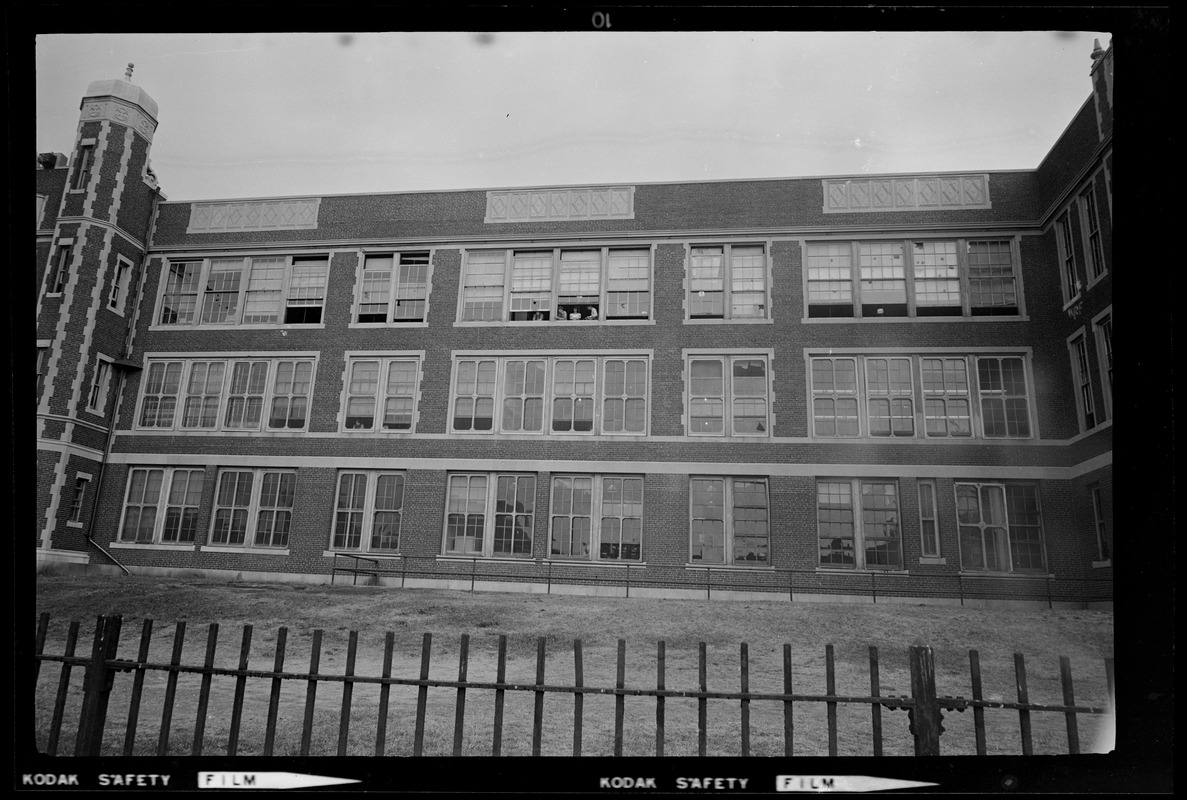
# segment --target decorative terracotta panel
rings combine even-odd
[[[134,105],[115,98],[108,98],[99,100],[84,100],[81,110],[81,118],[82,122],[105,120],[112,121],[131,128],[150,143],[158,123]]]
[[[485,223],[501,223],[539,221],[561,221],[611,219],[634,219],[633,186],[616,187],[566,188],[488,191]]]
[[[317,229],[320,198],[242,201],[192,203],[190,219],[187,233],[198,233],[236,231],[256,231],[306,229]]]
[[[932,209],[952,210],[985,209],[991,208],[988,174],[958,175],[876,178],[823,179],[824,213],[854,213],[900,211],[914,211]]]

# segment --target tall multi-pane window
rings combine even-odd
[[[365,356],[348,357],[348,380],[345,411],[342,429],[348,431],[412,431],[414,424],[420,365],[419,359],[410,357],[392,358]]]
[[[817,481],[817,506],[820,561],[821,565],[860,569],[900,569],[902,565],[900,514],[897,483],[890,481],[847,479],[828,479]]]
[[[743,356],[689,355],[687,363],[688,385],[688,430],[691,435],[768,436],[770,432],[768,356]]]
[[[195,319],[200,281],[203,265],[201,261],[169,261],[159,321],[162,325],[185,324],[192,324]]]
[[[150,543],[179,544],[194,543],[196,534],[198,514],[204,483],[204,470],[184,468],[133,468],[129,474],[123,514],[118,541],[122,543]]]
[[[1111,339],[1111,309],[1094,319],[1094,325],[1098,356],[1100,365],[1106,412],[1111,419],[1113,415],[1113,351]]]
[[[963,437],[972,435],[970,393],[967,364],[964,358],[926,357],[920,359],[926,432],[928,437]]]
[[[402,252],[396,254],[366,255],[362,275],[360,292],[355,320],[359,323],[402,323],[424,321],[428,294],[429,252]]]
[[[1089,487],[1092,504],[1094,523],[1094,530],[1096,538],[1096,549],[1097,561],[1111,561],[1110,549],[1108,544],[1107,527],[1102,489],[1100,484],[1094,484]]]
[[[1081,218],[1084,223],[1084,233],[1086,240],[1086,251],[1088,255],[1088,276],[1090,281],[1094,282],[1104,275],[1106,268],[1104,256],[1099,217],[1097,209],[1095,182],[1091,180],[1087,187],[1080,195],[1080,208]]]
[[[638,561],[641,556],[643,478],[585,475],[553,477],[550,510],[550,555],[554,557],[617,561],[624,560]]]
[[[650,287],[651,267],[650,251],[646,249],[613,249],[608,252],[606,287],[606,305],[603,316],[608,319],[647,318],[650,314]]]
[[[131,272],[131,262],[121,257],[117,257],[111,288],[108,299],[108,308],[118,313],[123,313],[128,291],[128,284]]]
[[[853,437],[860,436],[856,358],[812,358],[813,421],[815,436],[825,436]]]
[[[641,434],[646,432],[648,395],[647,382],[648,366],[646,357],[588,357],[460,358],[455,362],[451,432],[472,432],[556,434]]]
[[[1026,437],[1030,435],[1029,399],[1024,360],[1020,357],[978,357],[977,361],[980,402],[985,437]]]
[[[863,242],[858,245],[859,258],[861,313],[863,317],[889,317],[907,316],[908,312],[905,262],[902,242]]]
[[[607,320],[648,319],[651,313],[651,250],[645,248],[606,247],[596,248],[501,250],[469,250],[465,258],[459,318],[460,322]]]
[[[933,558],[940,557],[939,530],[938,515],[936,501],[936,486],[934,480],[918,480],[920,533],[921,537],[921,556]]]
[[[1020,279],[1012,240],[980,240],[959,238],[881,241],[807,242],[805,248],[807,318],[859,317],[868,319],[1012,315],[1020,314]],[[909,268],[905,254],[910,253]]]
[[[1086,336],[1082,333],[1073,337],[1069,341],[1073,379],[1076,387],[1077,408],[1083,429],[1088,430],[1096,426],[1097,421],[1093,396],[1093,388],[1087,348]]]
[[[1058,250],[1061,266],[1061,283],[1063,291],[1063,298],[1065,305],[1079,297],[1081,285],[1077,275],[1077,269],[1073,239],[1073,234],[1070,216],[1070,211],[1066,211],[1056,220],[1056,229]]]
[[[854,317],[853,304],[852,248],[849,242],[841,243],[808,243],[806,252],[808,317]]]
[[[48,289],[50,294],[61,294],[68,280],[70,263],[73,256],[73,244],[68,243],[59,245],[54,269],[51,276]]]
[[[865,358],[867,389],[867,409],[869,424],[870,436],[914,436],[915,430],[914,394],[910,358]]]
[[[326,256],[252,256],[248,257],[170,260],[162,292],[157,324],[164,326],[191,325],[277,325],[316,324],[322,321],[329,262]]]
[[[404,473],[380,471],[346,471],[339,474],[332,543],[333,550],[385,551],[394,552],[399,550],[406,482]]]
[[[1044,569],[1042,527],[1037,486],[1022,484],[957,483],[955,487],[962,569],[1001,572],[1035,572]]]
[[[764,319],[767,315],[766,253],[763,245],[739,245],[694,246],[690,249],[688,287],[688,316],[693,319]]]
[[[110,361],[101,357],[96,360],[92,385],[88,397],[87,410],[99,414],[104,413],[112,371],[112,365]]]
[[[301,430],[307,426],[314,365],[313,359],[259,358],[222,360],[148,360],[142,385],[137,427],[151,429],[171,429],[178,427],[188,430],[268,431]]]
[[[465,276],[462,293],[462,308],[461,321],[495,321],[503,319],[503,308],[506,255],[504,251],[473,251],[466,254]]]
[[[1019,304],[1018,293],[1018,278],[1015,271],[1011,243],[1007,240],[985,240],[967,242],[967,253],[970,313],[975,316],[992,315],[1013,315],[1018,313]]]
[[[690,557],[693,564],[753,566],[770,564],[769,506],[766,480],[757,478],[695,477],[690,480]]]
[[[531,556],[534,519],[536,479],[534,475],[500,474],[453,474],[448,479],[444,554],[526,558]]]
[[[91,480],[91,476],[81,474],[76,477],[73,495],[69,509],[68,521],[74,523],[80,522],[87,489]]]
[[[322,321],[328,271],[328,259],[322,258],[292,258],[284,320],[285,324],[316,324]]]
[[[80,147],[77,162],[74,182],[72,186],[72,190],[80,190],[86,188],[94,165],[95,149],[95,145],[90,144]]]
[[[1031,436],[1030,401],[1026,362],[1024,356],[956,356],[820,355],[809,359],[814,437],[911,437],[942,438],[974,436],[975,419],[979,419],[978,435],[990,438]],[[970,363],[975,357],[976,370],[971,372]]]
[[[957,241],[932,241],[912,241],[913,261],[913,278],[916,312],[917,316],[960,316],[962,312],[959,269],[957,253]]]

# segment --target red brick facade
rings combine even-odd
[[[842,205],[834,190],[845,177],[634,185],[628,211],[597,217],[557,206],[525,214],[528,221],[492,222],[493,194],[482,190],[201,203],[166,202],[147,167],[150,135],[111,119],[82,122],[69,166],[38,169],[38,193],[46,198],[38,236],[39,444],[39,562],[328,582],[339,552],[377,559],[384,584],[690,596],[837,597],[1095,603],[1111,602],[1112,479],[1111,330],[1112,214],[1110,49],[1107,83],[1096,69],[1091,97],[1038,170],[888,177],[855,176]],[[556,315],[564,257],[646,251],[646,308],[641,318],[611,320],[610,266],[597,273],[598,320],[467,320],[479,252],[554,251],[548,314]],[[412,251],[429,253],[424,319],[407,323],[358,323],[365,258]],[[401,393],[351,370],[386,358],[415,362],[408,427],[359,433],[344,418]],[[233,404],[288,397],[280,375],[299,361],[313,365],[306,412],[291,427],[233,423]],[[716,318],[697,317],[715,247],[757,253],[758,270],[722,256],[722,295],[760,299]],[[319,319],[287,322],[304,256],[326,260]],[[506,371],[470,393],[493,406],[489,433],[462,423],[464,361]],[[184,323],[187,301],[198,321],[248,301],[280,312],[275,323],[240,324]],[[554,428],[519,434],[507,409],[537,396]],[[587,478],[595,493],[585,513],[553,506],[566,477]],[[567,392],[597,409],[590,433],[561,430]],[[611,390],[611,360],[643,370],[645,390]],[[536,392],[512,389],[513,364],[534,363],[549,382]],[[563,369],[596,364],[596,390],[563,389]],[[589,553],[564,553],[570,518],[589,522]],[[645,410],[638,430],[613,428],[619,395]],[[93,475],[79,524],[66,524],[78,472]],[[499,494],[499,475],[533,478],[510,508]],[[480,552],[453,552],[463,537],[462,515],[482,528]],[[374,546],[365,533],[397,519],[398,546]],[[620,479],[642,479],[642,504],[616,500]],[[486,496],[457,494],[466,475],[486,476]],[[73,247],[63,291],[55,291],[60,248]],[[502,537],[527,536],[526,552],[502,553]],[[338,541],[355,518],[364,520],[360,543]],[[399,488],[398,502],[379,498],[380,475]],[[637,555],[622,534],[635,521],[642,522]],[[994,258],[992,278],[972,276],[979,257]],[[509,260],[499,303],[510,303],[513,279]],[[79,188],[76,170],[91,158],[90,181]],[[288,537],[260,533],[284,517]],[[264,376],[253,390],[244,383],[254,363]],[[123,83],[113,105],[140,91]],[[612,194],[587,186],[591,205]],[[108,369],[107,385],[96,390],[96,369]],[[929,274],[933,250],[946,267]],[[173,417],[152,410],[175,401]]]

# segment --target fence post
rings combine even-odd
[[[912,718],[912,730],[915,746],[915,756],[940,756],[939,737],[942,731],[941,722],[941,712],[936,693],[934,658],[931,648],[926,646],[911,646],[909,653],[909,659],[911,678],[911,692],[913,701]]]
[[[110,692],[112,688],[115,670],[108,667],[106,662],[116,657],[122,623],[122,616],[98,616],[91,658],[86,667],[84,679],[84,693],[75,750],[75,755],[99,757]]]

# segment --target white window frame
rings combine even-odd
[[[918,479],[917,484],[917,490],[919,499],[920,551],[921,562],[934,563],[943,563],[944,559],[941,547],[941,537],[938,504],[938,493],[935,479]],[[925,506],[930,503],[930,513],[925,513]],[[930,499],[925,502],[925,494],[930,495]],[[928,530],[927,523],[931,523],[931,531]]]
[[[403,525],[408,495],[408,478],[405,470],[377,469],[342,469],[337,472],[334,490],[334,514],[330,533],[328,553],[370,553],[390,555],[399,555],[403,542]],[[376,531],[376,513],[395,513],[397,517],[395,536],[397,543],[395,548],[376,547],[373,541]],[[400,506],[396,509],[376,509],[377,494],[380,478],[394,478],[401,479]],[[359,522],[359,545],[351,548],[348,537],[341,545],[336,543],[339,532],[339,516],[343,513],[361,515]],[[362,478],[365,483],[361,507],[348,506],[344,508],[340,505],[343,480],[348,477],[355,479]]]
[[[739,241],[726,242],[693,242],[686,245],[685,322],[690,324],[730,322],[735,323],[771,322],[771,283],[772,273],[769,241]],[[694,262],[698,255],[696,250],[721,250],[721,280],[722,314],[693,314],[694,295],[703,296],[703,290],[698,290]],[[757,248],[761,250],[762,292],[735,288],[735,248]],[[735,313],[733,299],[735,295],[756,294],[762,293],[761,314],[749,315]]]
[[[689,535],[688,566],[695,567],[734,568],[752,568],[765,569],[773,567],[771,501],[769,480],[764,476],[690,475],[689,479],[688,502]],[[735,487],[738,482],[762,484],[764,490],[766,518],[766,560],[737,559],[736,540],[744,535],[739,530],[739,523],[745,523],[735,516]],[[719,482],[723,483],[722,500],[722,561],[710,562],[696,554],[698,543],[705,547],[705,539],[701,535],[698,542],[697,520],[711,518],[695,516],[696,503],[694,495],[696,482]]]
[[[82,515],[87,490],[93,478],[92,473],[78,472],[75,477],[74,492],[69,509],[67,527],[83,528]]]
[[[821,527],[826,521],[821,519],[821,488],[824,483],[848,486],[849,505],[847,509],[851,516],[853,562],[849,564],[842,561],[828,561],[818,560],[818,568],[826,570],[835,569],[850,571],[904,571],[903,536],[901,486],[896,478],[870,478],[820,477],[815,480],[818,559],[823,557],[822,540],[827,539],[834,541],[849,538],[823,534]],[[895,521],[891,523],[897,528],[897,535],[876,537],[867,532],[867,526],[875,524],[866,521],[863,489],[867,486],[892,486],[895,506],[891,513]],[[867,559],[868,544],[871,539],[877,541],[893,541],[896,545],[896,551],[890,554],[897,557],[898,564],[870,564]]]
[[[452,435],[514,435],[537,436],[612,436],[645,437],[650,431],[652,354],[648,351],[610,352],[590,353],[583,351],[563,352],[477,353],[455,351],[453,357],[448,424],[448,433]],[[594,369],[593,381],[591,426],[589,430],[554,430],[556,400],[563,399],[555,392],[558,363],[592,361]],[[542,399],[541,428],[537,432],[511,428],[506,424],[505,403],[509,399],[538,396],[526,393],[513,395],[507,392],[508,365],[519,362],[543,362],[544,368]],[[486,398],[486,394],[459,395],[462,362],[493,362],[495,366],[491,427],[487,429],[467,428],[455,428],[459,400],[466,398]],[[625,404],[639,398],[625,394],[614,396],[607,396],[608,384],[606,373],[607,364],[614,361],[644,362],[643,427],[641,431],[626,431]],[[608,401],[622,401],[624,405],[623,430],[606,430],[608,416],[606,410]],[[570,398],[587,395],[570,394]]]
[[[47,204],[48,200],[48,195],[38,194],[36,196],[36,230],[42,230],[42,222]]]
[[[446,484],[445,509],[441,553],[445,556],[518,560],[532,559],[535,542],[535,530],[539,509],[536,496],[539,488],[539,476],[534,473],[504,472],[451,472],[447,474]],[[531,522],[528,532],[527,552],[495,553],[496,515],[509,513],[498,511],[498,486],[500,478],[512,478],[516,480],[516,488],[518,497],[518,481],[530,479],[532,483],[528,496],[532,499]],[[482,539],[479,551],[450,549],[450,496],[455,480],[465,479],[467,487],[474,478],[485,478],[486,483],[483,507]],[[511,517],[527,516],[518,513],[518,508]],[[464,512],[467,517],[472,512],[468,507]],[[464,530],[468,530],[468,519]],[[473,537],[466,536],[459,538],[468,539]]]
[[[802,260],[803,320],[815,323],[859,320],[914,321],[950,321],[954,319],[1026,320],[1018,236],[993,237],[965,236],[947,237],[923,236],[902,239],[890,237],[863,239],[807,239],[803,241]],[[874,308],[868,314],[863,311],[863,284],[873,280],[885,280],[863,276],[861,253],[863,245],[898,245],[902,258],[902,278],[892,278],[897,283],[901,282],[905,290],[905,312],[897,315],[879,314]],[[996,245],[996,252],[1009,251],[1010,275],[974,277],[971,252],[975,245]],[[954,309],[953,313],[920,313],[920,309],[932,307],[920,301],[928,281],[939,283],[957,282],[960,303],[935,304],[936,308]],[[1014,304],[974,304],[973,280],[1001,281],[1003,301],[1012,295]],[[849,299],[838,302],[813,302],[811,294],[816,283],[830,284],[824,288],[839,289],[839,284],[847,284]],[[954,253],[916,253],[930,244],[954,244]],[[953,275],[916,276],[917,268],[938,270],[946,266]],[[842,313],[813,313],[814,309],[839,309]],[[937,264],[917,263],[918,258],[937,259]],[[824,252],[813,252],[813,248],[825,248]]]
[[[576,322],[586,325],[609,324],[654,324],[655,283],[654,272],[655,244],[624,243],[611,245],[571,245],[555,247],[526,247],[503,249],[473,248],[464,251],[455,322],[458,326],[475,326],[499,324],[526,325],[572,324]],[[647,253],[647,313],[616,316],[609,314],[610,296],[617,291],[611,288],[610,268],[613,254],[627,252]],[[494,259],[498,253],[504,262],[500,288],[501,307],[498,316],[491,319],[467,319],[467,277],[470,273],[471,259],[478,254]],[[580,295],[590,299],[577,303],[564,303],[563,297],[575,297],[561,294],[562,262],[566,260],[564,255],[579,252],[598,252],[598,284],[596,294]],[[551,268],[548,288],[513,290],[513,278],[517,254],[540,254],[551,253]],[[530,303],[530,307],[511,309],[514,294],[522,294]],[[578,313],[581,317],[560,319],[558,312],[563,305],[567,314]],[[588,308],[596,303],[596,317],[590,317]],[[492,279],[476,285],[496,287]],[[513,319],[512,314],[532,315],[521,319]],[[489,274],[497,276],[497,268]],[[539,314],[544,319],[534,319]]]
[[[75,169],[70,188],[71,192],[86,191],[95,160],[97,139],[89,138],[81,140],[75,165]]]
[[[114,359],[101,353],[96,355],[96,359],[86,407],[86,411],[105,417],[107,403],[114,374]]]
[[[1088,352],[1088,337],[1085,329],[1080,329],[1066,338],[1069,355],[1079,428],[1082,433],[1099,426],[1101,420],[1097,412],[1094,397],[1094,384],[1091,371],[1091,363]]]
[[[772,366],[774,359],[774,350],[739,351],[707,350],[686,350],[682,353],[684,360],[685,390],[684,395],[684,418],[686,435],[698,437],[725,438],[770,438],[773,434],[774,419],[773,404],[774,399]],[[693,413],[694,401],[699,397],[708,398],[708,395],[694,395],[693,362],[716,362],[722,365],[722,431],[697,431],[693,429]],[[765,430],[755,432],[735,431],[735,412],[738,406],[758,395],[738,395],[735,390],[734,364],[746,361],[762,361],[765,373],[764,390],[762,397],[765,404],[765,412],[759,425]]]
[[[219,469],[216,475],[206,544],[201,547],[202,551],[223,551],[238,552],[248,550],[287,554],[293,536],[293,521],[296,517],[297,473],[296,469],[276,468],[227,467]],[[278,505],[262,505],[262,496],[265,479],[268,474],[292,475],[292,505],[287,507],[289,518],[284,544],[262,544],[257,541],[260,529],[260,517],[262,512],[273,512],[271,537],[276,537],[276,518],[285,511],[286,507]],[[225,505],[219,501],[225,475],[245,473],[252,475],[250,493],[246,505],[229,504]],[[223,542],[215,541],[220,510],[233,510],[243,508],[246,516],[244,527],[244,539],[241,544],[229,541],[231,531],[228,527],[228,541]]]
[[[1094,483],[1089,485],[1090,500],[1092,505],[1096,543],[1096,552],[1097,558],[1093,563],[1094,567],[1111,565],[1111,552],[1108,545],[1107,532],[1107,522],[1104,512],[1104,505],[1103,491],[1100,483]]]
[[[977,354],[973,360],[973,367],[976,371],[977,408],[980,413],[980,430],[983,439],[1030,439],[1036,437],[1034,417],[1035,413],[1030,360],[1026,355],[1014,353]],[[1018,359],[1021,363],[1022,374],[1025,385],[1026,415],[1026,431],[1022,433],[1005,433],[1000,435],[988,433],[987,426],[986,401],[1001,399],[1005,401],[1016,399],[1019,395],[1001,394],[990,394],[991,390],[983,385],[980,374],[980,363],[992,359],[1000,361],[1007,359]]]
[[[117,256],[113,274],[111,290],[109,294],[107,308],[123,317],[128,295],[133,265],[131,261],[123,256]]]
[[[355,285],[356,289],[351,315],[350,327],[372,328],[389,326],[396,327],[419,327],[427,326],[433,271],[433,249],[403,250],[363,251],[360,256]],[[392,262],[386,289],[386,306],[385,319],[381,321],[361,321],[362,306],[368,302],[366,280],[367,260],[372,258],[390,258]],[[405,277],[405,268],[413,268],[424,266],[423,294],[401,297],[401,279]],[[398,318],[394,316],[402,300],[411,300],[423,303],[423,311],[419,317]],[[412,259],[424,257],[424,264],[412,263]]]
[[[64,291],[65,286],[68,282],[69,271],[73,258],[74,238],[62,238],[58,242],[47,290],[47,296],[60,296]]]
[[[198,524],[202,506],[202,497],[191,498],[188,490],[181,504],[175,507],[180,509],[183,520],[187,510],[192,511],[192,539],[186,540],[177,539],[167,541],[163,539],[165,523],[170,506],[169,501],[174,481],[179,473],[186,472],[186,488],[190,489],[194,475],[201,475],[201,489],[205,490],[205,468],[194,466],[177,466],[173,467],[159,466],[130,465],[128,473],[119,525],[116,532],[115,547],[140,547],[151,546],[170,547],[189,550],[195,548],[200,528]],[[151,472],[159,470],[162,474],[162,481],[156,501],[156,512],[150,540],[124,539],[124,529],[127,521],[134,476],[137,471]],[[142,502],[137,504],[137,508],[149,505]],[[195,499],[193,504],[184,501]]]
[[[1080,299],[1082,287],[1074,249],[1074,234],[1072,228],[1070,205],[1058,215],[1054,223],[1062,291],[1063,307],[1065,309]]]
[[[806,351],[807,401],[811,438],[821,440],[856,440],[881,441],[935,439],[969,440],[1036,439],[1033,385],[1029,352],[987,351],[970,353],[945,351],[901,352],[897,351],[832,349]],[[880,359],[907,359],[910,363],[913,431],[911,435],[894,435],[893,424],[889,435],[871,435],[870,402],[884,397],[906,399],[907,395],[877,395],[870,392],[869,371],[870,361]],[[979,371],[980,361],[989,359],[1020,359],[1025,387],[1026,433],[987,434],[985,407],[986,401],[1004,401],[1021,397],[982,389]],[[928,430],[928,400],[964,400],[969,408],[968,433],[933,433]],[[967,385],[966,393],[929,392],[924,388],[923,373],[924,360],[962,361]],[[851,434],[819,433],[816,412],[816,400],[849,400],[856,403],[857,432]],[[857,381],[852,392],[816,388],[814,370],[816,361],[847,361],[853,364]],[[839,418],[834,414],[831,418],[834,426]],[[963,419],[946,414],[945,419]]]
[[[1044,529],[1041,494],[1037,484],[1020,484],[998,481],[968,481],[958,480],[953,482],[957,506],[957,538],[962,572],[974,572],[978,574],[1042,574],[1046,572],[1047,557],[1045,549],[1046,534]],[[1039,547],[1042,564],[1039,568],[1015,567],[1014,546],[1014,524],[1010,520],[1011,505],[1009,490],[1019,490],[1024,488],[1033,489],[1035,497],[1039,522]],[[961,528],[978,528],[983,562],[985,550],[985,529],[991,527],[1005,528],[1004,550],[996,555],[1000,560],[1004,554],[1005,569],[993,569],[986,566],[977,567],[966,564],[965,531]],[[995,526],[985,521],[981,488],[1000,489],[1003,502],[1004,524]],[[962,486],[977,487],[979,519],[976,523],[961,521],[960,490]]]
[[[189,328],[211,329],[325,328],[327,321],[329,278],[333,252],[306,253],[258,253],[247,255],[176,256],[167,259],[162,269],[151,329],[170,330]],[[282,259],[280,284],[276,289],[258,290],[277,294],[275,307],[276,321],[243,322],[254,267],[268,268],[267,261]],[[163,321],[173,265],[198,264],[194,292],[183,293],[195,297],[191,320],[186,321]],[[304,261],[325,265],[321,285],[321,304],[305,303],[301,295],[302,289],[294,278],[295,267],[307,266]],[[234,309],[225,321],[204,321],[207,294],[234,294],[236,298]],[[237,290],[220,292],[209,291],[209,281],[215,262],[230,269],[234,261],[239,261]],[[285,322],[289,308],[321,308],[320,320],[316,322]]]
[[[311,407],[318,366],[318,355],[314,353],[294,352],[277,355],[233,353],[219,353],[208,356],[192,353],[146,353],[145,366],[141,373],[133,428],[138,431],[168,432],[177,431],[190,435],[208,433],[258,435],[290,435],[309,431]],[[190,378],[196,364],[223,364],[223,376],[215,412],[215,425],[206,427],[184,425]],[[227,416],[236,364],[261,364],[268,364],[263,393],[243,392],[243,396],[261,396],[259,425],[252,427],[227,423]],[[304,423],[301,427],[271,427],[273,405],[276,399],[306,397]],[[297,363],[310,362],[307,394],[277,391],[279,365],[291,361],[295,373]],[[149,398],[158,398],[157,411],[164,399],[174,397],[171,422],[167,425],[144,424]],[[163,391],[149,394],[150,380],[157,365],[161,365],[162,381],[168,377],[170,365],[179,365],[176,394]]]
[[[1081,225],[1082,242],[1087,261],[1086,265],[1089,289],[1109,273],[1104,254],[1103,235],[1099,212],[1099,205],[1096,195],[1096,175],[1088,180],[1087,184],[1077,195]]]
[[[644,476],[631,474],[573,473],[553,473],[549,489],[548,558],[565,561],[588,561],[614,564],[627,563],[637,564],[642,563],[643,525],[645,518],[645,496],[646,488]],[[637,518],[633,515],[622,514],[615,516],[606,513],[606,485],[607,481],[638,481],[640,490],[640,497],[638,505],[639,539],[635,557],[622,556],[622,520]],[[557,527],[557,520],[567,517],[570,521],[569,535],[570,551],[572,547],[572,519],[585,516],[589,517],[589,552],[583,554],[561,553],[554,550],[554,537]],[[557,488],[560,481],[590,480],[590,505],[588,515],[577,514],[570,498],[569,514],[558,514]],[[605,521],[619,519],[618,540],[619,556],[602,556],[602,529]]]
[[[1112,308],[1111,305],[1092,318],[1092,323],[1102,387],[1104,402],[1104,419],[1113,419],[1114,413],[1112,375],[1112,352],[1111,329]]]
[[[345,355],[345,368],[339,405],[338,432],[353,434],[375,434],[394,435],[415,433],[417,429],[423,372],[424,351],[395,352],[391,351],[377,352],[348,351]],[[374,396],[375,402],[372,415],[372,424],[368,427],[358,427],[349,423],[351,396],[358,396],[351,390],[355,366],[363,362],[377,362],[379,370]],[[398,428],[388,429],[384,427],[387,401],[406,397],[412,401],[411,424],[409,428]],[[413,365],[414,373],[411,395],[394,394],[389,396],[387,392],[393,367],[396,363]]]

